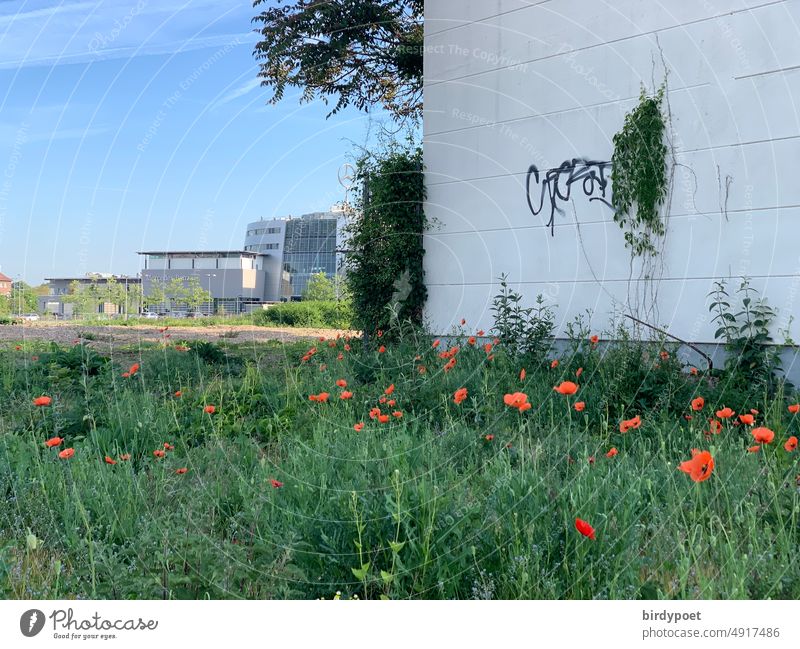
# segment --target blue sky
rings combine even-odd
[[[257,64],[251,53],[256,39],[251,19],[256,12],[248,0],[0,0],[0,271],[38,285],[44,277],[99,272],[135,273],[140,269],[137,249],[241,248],[246,223],[259,218],[323,210],[343,198],[336,170],[353,155],[353,142],[364,144],[370,121],[363,113],[348,110],[327,119],[324,103],[300,104],[293,89],[279,105],[268,106],[269,91],[256,83]]]

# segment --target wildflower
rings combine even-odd
[[[384,404],[388,401],[387,400],[386,396],[381,396],[379,399],[379,403]]]
[[[216,410],[215,406],[211,404],[204,406],[204,412],[208,414],[214,414]]]
[[[131,455],[129,454],[123,454],[119,456],[119,460],[122,461],[129,461],[131,457]]]
[[[438,339],[436,339],[432,344],[432,348],[436,348],[440,345],[441,341]]]
[[[386,349],[387,348],[383,345],[381,345],[378,350],[379,353],[385,353]]]
[[[739,420],[740,420],[742,424],[749,425],[753,425],[754,423],[754,416],[751,414],[740,414],[739,416]]]
[[[105,463],[111,465],[115,465],[117,462],[110,457],[111,456],[106,455],[104,459]]]
[[[175,345],[174,347],[175,351],[182,352],[186,352],[190,350],[190,348],[184,345]]]
[[[788,452],[793,452],[797,448],[798,444],[798,438],[795,436],[791,436],[784,445],[784,449]]]
[[[466,323],[466,320],[463,318],[462,318],[460,323],[463,327]]]
[[[692,459],[681,463],[678,468],[689,475],[694,482],[701,482],[707,480],[710,476],[714,467],[714,460],[709,451],[700,451],[697,449],[692,449]]]
[[[775,433],[768,428],[764,427],[760,427],[752,430],[751,434],[754,438],[756,442],[767,444],[771,443],[773,441]]]
[[[121,377],[122,376],[124,378],[128,378],[130,375],[130,373],[126,371],[127,372],[122,373]]]
[[[692,367],[690,370],[690,374],[693,376],[697,376],[698,374],[698,370],[696,367]]]
[[[182,396],[182,392],[183,391],[179,390],[174,393],[174,397],[179,398]]]
[[[180,468],[179,468],[174,472],[177,473],[175,474],[182,475],[188,472],[188,468],[184,467]]]
[[[159,458],[159,459],[165,457],[166,453],[162,450],[158,449],[154,451],[153,452],[154,457]]]
[[[728,419],[732,417],[736,413],[728,407],[724,407],[723,409],[716,412],[716,416],[721,419]]]
[[[35,355],[31,357],[31,359],[33,362],[37,362],[39,359],[38,355]]]
[[[693,416],[686,414],[683,415],[683,416],[685,420],[690,421],[692,421],[693,420]]]
[[[581,401],[580,402],[576,402],[573,407],[578,412],[583,412],[585,409],[585,402]]]
[[[576,530],[581,534],[591,540],[596,540],[595,533],[595,529],[587,522],[579,518],[575,518],[575,524]]]
[[[270,482],[270,483],[273,488],[279,488],[284,486],[284,483],[281,482],[271,477]]]
[[[135,363],[129,368],[128,373],[131,376],[135,375],[138,371],[140,367],[139,363]]]
[[[454,397],[454,401],[456,404],[460,404],[467,398],[468,394],[466,388],[462,387],[455,391]]]
[[[621,422],[619,428],[621,433],[625,433],[632,429],[638,429],[641,425],[641,417],[638,415],[633,418]]]
[[[697,397],[691,401],[691,406],[692,410],[696,411],[703,410],[705,403],[705,401],[703,397]]]
[[[504,395],[504,404],[510,407],[517,408],[521,413],[531,408],[531,404],[528,402],[528,398],[526,394],[521,392],[518,392]]]
[[[57,436],[51,438],[44,442],[45,445],[49,448],[55,447],[60,445],[64,441],[63,438]]]
[[[616,456],[618,453],[618,451],[616,447],[612,447],[605,455],[607,458],[611,458]]]
[[[481,329],[477,331],[477,336],[480,336],[478,337],[484,336],[485,333],[484,330]]]
[[[165,451],[173,451],[175,447],[172,444],[165,442],[163,445]]]
[[[425,374],[427,370],[425,366],[423,365],[419,365],[417,369],[418,369],[419,374]]]
[[[476,337],[472,336],[470,338],[469,336],[468,343],[469,345],[473,346],[475,345],[477,341]]]
[[[403,417],[403,415],[402,411],[395,411],[391,414],[396,418],[398,418],[398,419]]]
[[[455,367],[456,362],[456,358],[454,357],[447,362],[443,368],[445,372],[451,371],[450,370],[454,367]]]
[[[393,393],[395,390],[395,385],[393,384],[392,383],[389,387],[384,390],[384,394],[389,395],[393,394]]]
[[[75,453],[74,448],[67,448],[58,453],[58,457],[61,459],[68,459],[74,456]]]
[[[761,447],[760,445],[755,445],[753,446],[747,448],[749,449],[747,449],[749,453],[755,453],[760,451]]]
[[[488,342],[483,345],[484,352],[487,354],[491,353],[492,349],[492,343],[488,343]]]
[[[710,428],[710,432],[714,434],[719,434],[722,430],[722,423],[714,419],[709,419]]]
[[[356,432],[361,432],[359,431],[363,430],[365,424],[362,422],[358,422],[360,423],[356,423],[353,427]]]
[[[519,374],[519,379],[520,381],[524,381],[526,377],[526,372],[525,368],[522,368]]]
[[[347,381],[344,379],[337,379],[335,383],[337,387],[344,388],[348,387],[347,386]]]
[[[350,345],[346,343],[343,348],[344,348],[344,350],[348,352],[351,351],[351,347]],[[342,356],[342,354],[339,355]]]
[[[793,404],[788,406],[788,409],[789,413],[793,414],[797,414],[800,410],[800,404]]]
[[[389,419],[389,415],[380,414],[379,416],[378,414],[378,421],[381,423],[388,423]]]
[[[340,361],[341,361],[345,358],[344,357],[343,353],[340,352],[337,356],[337,360]]]
[[[669,358],[669,354],[667,351],[663,351],[663,349],[660,353],[660,358],[664,361],[665,361]]]
[[[324,403],[328,401],[330,394],[327,392],[322,392],[317,395],[316,396],[316,401],[319,402]]]
[[[759,413],[760,412],[756,409],[751,409],[750,412],[753,415],[758,415]]]
[[[334,341],[329,341],[328,344],[329,348],[333,348],[336,347],[336,342]]]
[[[47,406],[51,405],[52,401],[51,397],[47,396],[41,396],[33,399],[33,405],[40,407]]]
[[[384,332],[383,331],[379,329],[376,333],[378,338],[382,337]]]
[[[396,401],[395,399],[391,399],[387,401],[387,405],[391,407],[395,406],[396,405]]]
[[[353,392],[345,390],[340,395],[340,399],[343,400],[347,400],[352,398],[353,396]]]
[[[576,371],[575,375],[579,379],[583,372],[583,368],[581,367],[579,367]]]
[[[594,465],[596,461],[595,457],[593,456],[589,456],[587,459],[589,464],[592,465]]]
[[[564,381],[558,386],[556,386],[552,389],[562,395],[569,396],[574,395],[577,391],[579,386],[573,382],[569,381]]]
[[[559,364],[559,360],[555,359],[551,362],[550,367],[552,369],[556,368]]]
[[[375,407],[371,409],[369,414],[370,418],[374,420],[376,418],[381,415],[381,411],[379,407]]]
[[[489,442],[493,441],[494,437],[494,435],[492,434],[486,434],[484,437],[484,439],[488,442]]]

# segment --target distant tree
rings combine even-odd
[[[332,301],[336,299],[336,284],[323,272],[313,274],[310,278],[306,288],[302,295],[303,299],[309,301]]]
[[[10,296],[2,295],[0,297],[0,315],[10,315],[12,312],[12,302]]]
[[[310,101],[319,96],[327,103],[332,95],[336,100],[330,115],[351,104],[362,110],[381,105],[396,119],[420,118],[422,110],[423,38],[423,0],[277,0],[277,6],[270,6],[252,20],[260,25],[261,40],[257,43],[254,54],[260,66],[262,85],[273,89],[272,104],[283,98],[286,86],[303,88],[302,101]],[[267,0],[255,0],[254,7],[265,4]]]
[[[148,293],[142,295],[142,303],[145,308],[149,310],[153,307],[164,305],[166,301],[166,289],[163,280],[157,277],[155,277],[150,281]]]
[[[22,313],[35,312],[38,310],[38,296],[35,290],[29,285],[23,281],[14,281],[12,285],[11,299],[13,311]]]
[[[196,276],[191,276],[188,281],[186,288],[185,298],[188,308],[193,311],[197,311],[203,304],[208,304],[212,301],[210,292],[204,289],[201,284],[200,279]]]
[[[73,313],[76,315],[92,315],[97,314],[101,300],[101,290],[98,285],[96,279],[92,279],[91,283],[87,284],[74,280],[70,283],[69,292],[61,298],[62,302],[73,305]]]

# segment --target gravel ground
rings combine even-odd
[[[70,323],[26,322],[21,325],[10,325],[0,326],[0,342],[18,342],[28,340],[50,341],[70,346],[76,339],[82,337],[99,351],[117,346],[135,345],[141,343],[155,343],[163,340],[164,334],[157,325],[115,326],[93,326]],[[167,332],[172,340],[188,340],[225,341],[235,343],[263,342],[273,340],[285,342],[316,339],[322,336],[333,337],[338,333],[351,335],[356,332],[327,329],[260,327],[249,325],[221,326],[191,327],[170,326]]]

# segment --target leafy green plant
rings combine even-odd
[[[668,182],[666,163],[667,148],[664,142],[665,123],[661,108],[666,86],[662,86],[652,97],[642,88],[638,105],[625,118],[623,127],[613,138],[614,148],[611,175],[614,219],[623,230],[626,245],[635,257],[656,254],[655,238],[665,235],[665,223],[658,210],[667,196]]]
[[[715,339],[723,341],[727,352],[725,369],[728,373],[749,383],[775,390],[778,380],[778,373],[781,369],[781,362],[778,345],[773,344],[770,328],[776,316],[776,312],[750,283],[749,278],[743,278],[733,297],[728,293],[726,280],[714,281],[714,290],[709,293],[711,300],[708,310],[714,314],[712,322],[716,323]]]
[[[555,316],[552,308],[546,304],[542,295],[538,295],[535,306],[526,308],[521,306],[523,296],[509,287],[507,275],[503,274],[500,278],[501,291],[495,296],[491,310],[494,315],[494,325],[492,331],[501,342],[504,348],[517,356],[534,358],[541,360],[552,344],[555,321]]]
[[[347,301],[304,301],[278,304],[272,306],[265,310],[253,312],[253,324],[260,326],[271,326],[335,328],[347,329],[352,327],[353,313],[351,303]]]

